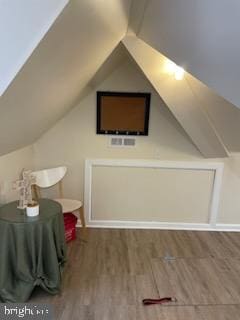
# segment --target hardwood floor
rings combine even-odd
[[[63,277],[62,291],[59,295],[51,296],[39,290],[34,293],[30,302],[44,302],[51,303],[55,306],[57,320],[73,320],[77,319],[90,320],[191,320],[240,320],[240,233],[146,230],[88,229],[88,243],[82,243],[79,229],[77,239],[68,245],[68,258]],[[165,296],[172,296],[177,298],[178,302],[160,306],[142,306],[142,298],[157,298]]]

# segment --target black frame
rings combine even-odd
[[[98,134],[113,135],[129,135],[144,136],[148,136],[149,122],[150,107],[151,95],[150,93],[145,93],[135,92],[137,93],[129,92],[115,92],[101,91],[97,91],[97,128],[96,133]],[[141,97],[145,98],[146,103],[145,108],[145,115],[144,120],[145,118],[144,127],[144,131],[126,131],[108,130],[108,131],[100,129],[101,121],[101,98],[102,96],[106,96],[125,97]]]

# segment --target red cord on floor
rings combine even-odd
[[[155,299],[143,299],[142,301],[143,305],[150,305],[157,304],[161,304],[169,302],[177,302],[177,299],[176,298],[168,297],[163,297],[165,298]]]

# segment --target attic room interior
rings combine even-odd
[[[0,319],[29,316],[33,319],[140,320],[240,320],[240,106],[239,21],[240,3],[233,0],[44,0],[34,1],[0,0],[0,269]],[[41,313],[36,314],[36,308],[41,309]]]

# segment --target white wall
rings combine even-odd
[[[0,96],[4,91],[41,40],[68,1],[69,0],[26,0],[22,1],[16,0],[0,0],[0,44],[1,48],[0,63],[0,72],[1,76],[0,81]]]
[[[12,185],[13,181],[17,180],[23,168],[28,169],[33,169],[33,146],[29,146],[0,157],[0,204],[4,204],[4,203],[18,199],[18,191],[12,189]]]
[[[69,170],[64,182],[65,196],[83,199],[84,171],[84,160],[87,158],[118,158],[176,160],[201,161],[205,161],[172,115],[165,106],[162,101],[136,66],[131,61],[126,61],[117,69],[100,85],[96,88],[70,112],[50,130],[41,137],[34,145],[35,161],[35,165],[37,169],[52,167],[60,165],[67,165]],[[139,91],[152,92],[152,99],[150,117],[150,128],[148,137],[137,137],[137,148],[124,148],[126,149],[111,148],[108,146],[109,138],[101,135],[96,135],[96,90]],[[240,180],[238,174],[240,170],[240,156],[232,155],[230,159],[225,160],[225,167],[219,214],[219,223],[240,223],[240,216],[238,212],[240,208],[240,199],[239,195],[240,185]],[[223,162],[223,160],[215,159],[212,161],[219,161]],[[197,188],[201,193],[201,185]],[[52,196],[54,192],[48,194]],[[202,188],[204,191],[204,184]]]
[[[92,202],[91,211],[91,220],[98,221],[104,220],[123,221],[148,221],[172,223],[199,223],[208,224],[210,219],[211,202],[214,179],[214,171],[210,170],[190,169],[186,170],[169,168],[152,168],[105,166],[94,166],[92,169],[92,183],[91,198]]]
[[[58,123],[38,140],[34,146],[36,168],[40,169],[64,164],[68,166],[69,171],[64,181],[65,195],[83,199],[84,162],[86,158],[146,158],[150,159],[154,158],[167,159],[196,159],[202,157],[178,123],[138,69],[130,60],[127,60],[117,69],[100,85],[96,88]],[[109,136],[96,135],[96,90],[138,91],[151,92],[152,98],[150,114],[149,137],[137,137],[137,146],[134,148],[113,148],[109,147]]]

